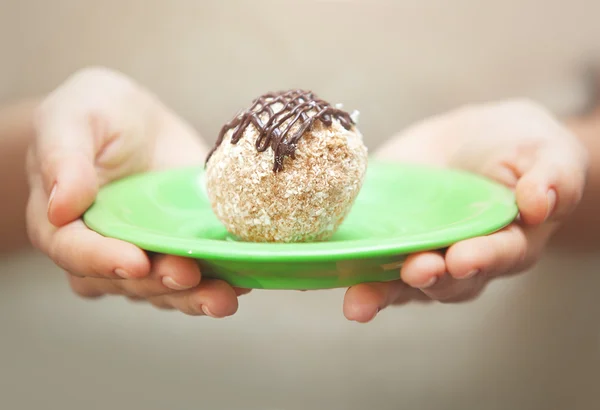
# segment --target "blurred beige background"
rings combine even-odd
[[[600,255],[550,253],[534,271],[520,277],[495,283],[478,302],[457,306],[410,306],[387,310],[371,325],[346,323],[341,312],[342,290],[315,292],[256,292],[242,299],[238,315],[222,321],[192,318],[110,298],[92,302],[81,301],[70,293],[60,271],[38,254],[26,252],[0,258],[0,409],[263,409],[267,410],[324,409],[599,409],[600,368]],[[600,57],[600,2],[593,0],[493,0],[217,1],[187,0],[155,1],[0,0],[0,103],[49,91],[74,71],[88,65],[103,65],[121,70],[148,86],[212,141],[221,124],[254,97],[268,90],[295,87],[311,88],[325,98],[361,110],[361,128],[371,148],[414,121],[464,103],[519,96],[533,97],[560,114],[581,110],[589,98],[584,69]]]

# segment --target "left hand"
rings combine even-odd
[[[378,311],[392,304],[406,302],[413,299],[423,299],[444,302],[459,302],[475,299],[492,279],[521,272],[530,268],[538,261],[550,237],[564,219],[578,204],[583,194],[588,165],[587,151],[572,133],[542,108],[533,103],[524,101],[506,102],[463,108],[442,116],[427,120],[409,129],[401,136],[392,140],[378,151],[380,158],[458,168],[483,175],[514,189],[520,214],[519,219],[507,227],[493,234],[462,241],[448,248],[446,252],[432,251],[409,255],[400,272],[401,281],[361,284],[350,288],[345,295],[344,314],[350,320],[367,323],[376,316]]]

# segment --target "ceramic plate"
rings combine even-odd
[[[290,244],[249,243],[238,241],[229,234],[213,214],[204,189],[204,174],[202,168],[180,169],[135,175],[107,185],[100,190],[97,199],[83,217],[87,226],[103,235],[130,242],[147,251],[183,256],[198,259],[205,277],[220,278],[237,287],[272,289],[311,289],[343,287],[360,283],[399,279],[399,269],[406,255],[414,252],[443,248],[467,238],[489,234],[511,223],[518,213],[513,193],[509,189],[479,176],[453,170],[378,162],[371,159],[364,185],[349,215],[333,238],[327,242]]]

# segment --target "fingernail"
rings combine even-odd
[[[49,212],[55,195],[57,189],[57,185],[55,183],[54,185],[49,196],[49,198],[47,208],[47,212]]]
[[[124,279],[130,279],[131,276],[130,276],[128,272],[120,268],[116,268],[114,272],[116,275]]]
[[[471,271],[465,275],[461,277],[457,277],[457,279],[462,280],[468,279],[471,278],[480,273],[480,270],[478,269],[476,269]]]
[[[205,314],[206,315],[213,318],[217,318],[217,316],[213,314],[210,310],[206,305],[202,305],[201,309]]]
[[[182,285],[178,283],[172,278],[168,276],[162,277],[162,281],[163,285],[170,289],[179,291],[181,290],[185,290],[190,289],[190,286],[188,286]]]
[[[424,289],[428,288],[432,286],[437,282],[438,278],[437,276],[434,276],[430,278],[424,285],[419,287],[420,289]]]
[[[545,219],[546,220],[549,218],[554,210],[556,204],[557,198],[557,194],[555,190],[554,189],[550,189],[547,194],[547,211]]]

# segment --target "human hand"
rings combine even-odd
[[[463,241],[450,246],[445,252],[438,251],[424,252],[409,256],[401,268],[401,280],[385,283],[360,284],[349,289],[344,298],[344,314],[348,319],[363,322],[373,319],[378,311],[390,305],[417,299],[450,303],[470,300],[478,296],[490,280],[524,271],[533,266],[540,257],[545,245],[562,220],[578,205],[583,193],[588,165],[587,151],[575,136],[541,107],[527,101],[510,101],[464,108],[419,123],[388,143],[379,150],[379,158],[438,166],[459,168],[488,177],[513,189],[520,214],[518,220],[496,233]]]
[[[66,271],[72,289],[83,297],[97,297],[107,294],[123,295],[131,299],[148,301],[157,307],[175,309],[191,315],[227,316],[236,312],[238,306],[237,295],[244,293],[219,280],[201,279],[201,273],[194,260],[164,255],[149,255],[132,244],[102,236],[88,229],[80,218],[94,200],[100,186],[130,174],[151,170],[201,164],[207,152],[200,139],[190,127],[160,103],[154,96],[123,75],[109,70],[92,68],[76,73],[47,97],[39,106],[36,119],[36,137],[28,154],[28,172],[30,191],[27,213],[28,233],[32,243]]]

